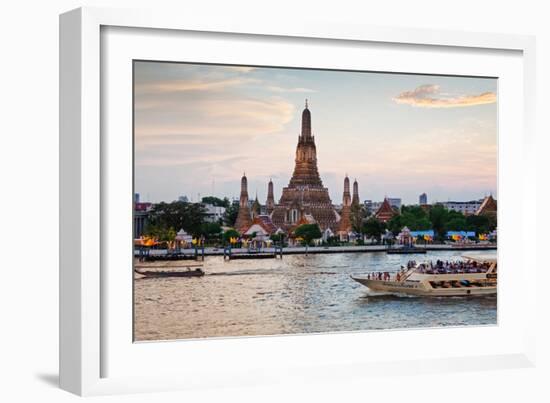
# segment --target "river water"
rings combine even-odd
[[[136,276],[134,283],[134,337],[136,341],[239,336],[329,332],[428,327],[488,325],[497,323],[497,296],[431,298],[419,297],[369,296],[368,289],[350,278],[351,273],[360,275],[375,271],[394,271],[411,259],[422,260],[458,260],[463,252],[455,251],[436,251],[421,255],[388,255],[384,253],[362,253],[287,255],[280,259],[242,260],[224,261],[222,257],[206,257],[204,269],[207,275],[200,278],[140,278]]]

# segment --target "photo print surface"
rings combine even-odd
[[[492,78],[161,62],[157,61],[133,61],[134,123],[134,192],[133,215],[134,341],[142,341],[380,330],[430,327],[495,325],[497,321],[497,78]]]

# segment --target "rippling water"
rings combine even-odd
[[[440,251],[419,255],[388,255],[384,253],[361,253],[302,255],[287,255],[281,259],[243,260],[223,261],[223,257],[206,257],[204,269],[207,275],[200,278],[136,278],[134,283],[135,305],[135,341],[193,338],[368,330],[384,329],[497,324],[497,297],[457,297],[435,298],[383,296],[368,295],[368,289],[349,278],[351,274],[365,274],[372,271],[394,271],[411,259],[459,259],[462,252]]]

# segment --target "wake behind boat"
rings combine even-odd
[[[397,273],[381,272],[370,273],[365,277],[350,276],[352,279],[367,287],[374,292],[415,295],[420,296],[456,296],[479,295],[492,295],[497,293],[497,261],[495,256],[464,256],[465,261],[449,262],[439,261],[418,263],[411,261]]]

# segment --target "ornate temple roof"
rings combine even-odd
[[[476,212],[475,215],[492,215],[490,214],[496,215],[497,211],[497,201],[491,196],[493,195],[490,195],[486,197],[485,198],[480,206]]]
[[[384,200],[380,207],[375,214],[376,218],[383,222],[387,222],[397,214],[392,207],[388,199],[384,197]]]
[[[268,215],[260,215],[256,216],[249,226],[242,232],[250,236],[250,231],[254,226],[258,226],[262,228],[266,234],[270,235],[275,233],[278,229],[273,223]]]

